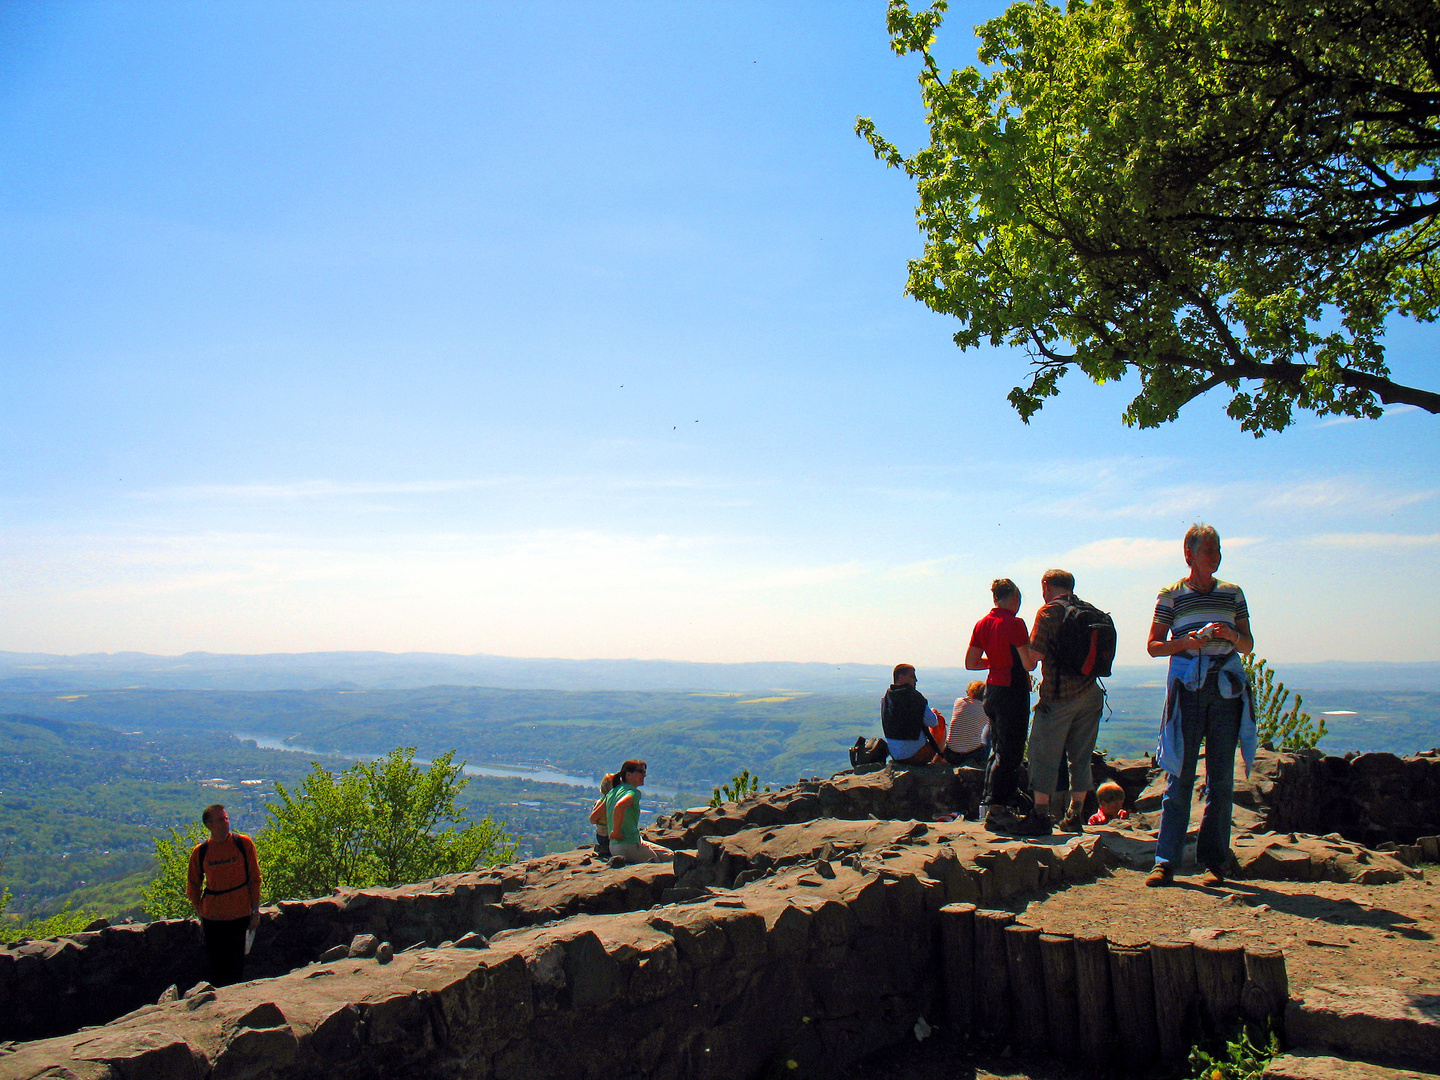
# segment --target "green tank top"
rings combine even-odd
[[[640,791],[632,785],[621,783],[615,786],[605,795],[606,818],[609,834],[613,837],[615,830],[614,810],[617,803],[628,795],[632,797],[626,808],[621,825],[621,836],[619,842],[634,844],[639,843],[639,827]]]

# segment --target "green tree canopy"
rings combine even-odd
[[[931,51],[946,8],[945,0],[913,13],[904,0],[890,0],[887,23],[894,51],[917,54],[931,142],[906,158],[863,117],[856,124],[879,158],[915,179],[925,249],[910,265],[908,294],[964,323],[954,340],[964,349],[988,342],[1022,346],[1032,357],[1031,377],[1008,398],[1027,421],[1073,367],[1102,384],[1136,372],[1141,386],[1122,419],[1147,428],[1173,419],[1183,404],[1221,384],[1233,391],[1226,411],[1256,436],[1290,425],[1294,408],[1361,417],[1379,416],[1382,403],[1406,403],[1440,413],[1440,394],[1392,381],[1384,356],[1384,323],[1395,314],[1433,322],[1440,299],[1440,4],[1421,0],[1071,0],[1063,10],[1041,0],[1019,3],[978,28],[981,67],[942,73]]]
[[[451,751],[435,759],[425,771],[414,763],[415,747],[404,747],[374,761],[357,763],[335,777],[318,762],[293,794],[276,782],[279,804],[266,807],[271,820],[255,839],[262,875],[262,898],[267,901],[325,895],[340,886],[392,886],[511,860],[516,843],[489,816],[471,823],[456,806],[456,798],[468,782]],[[153,917],[184,917],[192,913],[185,894],[188,860],[194,845],[205,839],[209,832],[196,821],[185,832],[175,829],[154,841],[159,872],[143,893],[145,911]]]
[[[186,892],[189,855],[194,847],[209,836],[208,828],[198,819],[182,830],[172,827],[167,830],[168,835],[154,838],[155,856],[159,869],[157,875],[140,891],[143,910],[153,919],[167,919],[186,918],[193,914]]]
[[[276,783],[280,805],[267,808],[272,819],[257,841],[268,896],[294,898],[326,894],[341,885],[391,886],[507,861],[514,856],[515,844],[489,816],[472,824],[457,810],[455,799],[467,783],[452,750],[432,761],[427,771],[414,764],[415,747],[398,748],[376,761],[358,763],[335,778],[317,762],[295,796]]]

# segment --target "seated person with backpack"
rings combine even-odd
[[[614,786],[616,774],[607,774],[602,777],[599,790],[601,794],[592,810],[589,819],[597,828],[594,848],[598,855],[607,860],[611,858],[610,837],[606,822],[605,797]]]
[[[900,764],[919,765],[934,763],[940,756],[940,751],[930,730],[934,720],[926,698],[916,690],[917,676],[913,665],[901,663],[894,668],[891,685],[882,699],[881,713],[883,733],[892,759]]]

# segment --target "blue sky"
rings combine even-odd
[[[852,134],[859,113],[907,149],[923,137],[913,61],[888,52],[882,2],[498,5],[475,3],[9,4],[0,15],[0,650],[249,652],[366,649],[544,656],[958,664],[992,576],[1014,576],[1031,604],[1046,566],[1073,568],[1080,594],[1116,613],[1123,662],[1139,662],[1156,588],[1184,574],[1179,538],[1192,519],[1212,521],[1226,540],[1223,574],[1248,591],[1259,652],[1274,661],[1440,659],[1431,628],[1440,548],[1440,420],[1411,409],[1368,423],[1315,420],[1259,441],[1237,430],[1212,394],[1160,431],[1128,431],[1118,421],[1132,390],[1075,379],[1026,427],[1003,398],[1026,374],[1023,354],[953,347],[954,324],[903,296],[905,260],[920,251],[911,187]],[[1440,335],[1401,323],[1388,342],[1396,377],[1434,387]],[[968,28],[1004,5],[954,3],[943,54],[957,64],[974,56]]]

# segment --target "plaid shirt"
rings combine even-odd
[[[1095,684],[1095,678],[1088,676],[1068,674],[1059,670],[1051,659],[1051,651],[1055,635],[1063,619],[1064,607],[1064,597],[1048,602],[1036,614],[1030,647],[1042,657],[1042,679],[1038,694],[1039,700],[1043,702],[1060,702],[1074,700]]]

